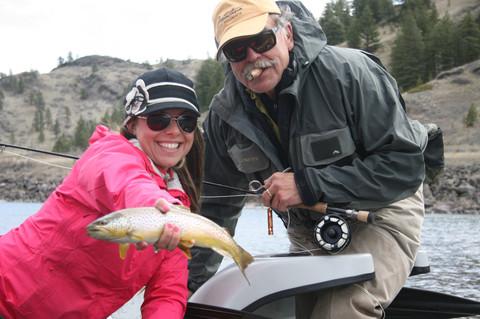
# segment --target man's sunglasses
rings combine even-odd
[[[154,131],[160,131],[166,129],[170,124],[172,120],[176,122],[178,126],[183,132],[188,133],[192,133],[195,129],[197,127],[197,123],[198,117],[194,115],[183,114],[177,117],[172,117],[171,115],[164,113],[159,114],[155,114],[147,116],[137,116],[140,118],[146,119],[147,124],[150,129]]]
[[[278,26],[271,29],[263,31],[257,35],[243,39],[234,40],[223,47],[223,52],[225,56],[229,62],[239,62],[245,59],[247,55],[247,49],[252,48],[255,52],[260,53],[266,52],[274,47],[277,42],[275,33],[280,29]]]

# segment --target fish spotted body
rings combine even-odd
[[[178,226],[181,230],[180,242],[178,247],[183,250],[187,257],[191,258],[190,249],[192,245],[206,248],[210,248],[222,255],[232,258],[245,276],[244,269],[253,261],[253,257],[246,251],[238,245],[227,231],[212,221],[202,216],[193,213],[185,207],[176,205],[171,205],[169,211],[165,214],[161,212],[154,207],[146,207],[130,208],[116,211],[95,220],[87,226],[87,231],[90,236],[97,239],[120,243],[120,258],[125,258],[128,248],[130,244],[144,241],[151,244],[156,242],[159,238],[163,231],[164,227],[167,223]]]

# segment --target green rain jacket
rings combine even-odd
[[[281,141],[276,144],[261,123],[266,117],[257,110],[243,87],[235,78],[231,71],[227,72],[224,87],[212,100],[209,113],[204,125],[206,143],[205,180],[247,189],[249,181],[256,179],[262,180],[290,166],[303,202],[308,205],[321,201],[334,205],[347,205],[351,208],[364,209],[376,209],[414,194],[423,181],[425,173],[423,154],[427,141],[427,133],[423,125],[407,118],[395,80],[384,69],[376,58],[363,51],[326,45],[326,38],[320,26],[311,14],[299,1],[278,1],[278,5],[288,5],[295,15],[292,20],[295,44],[291,58],[291,68],[286,70],[292,79],[286,87],[278,88],[276,104],[281,113],[288,113],[288,119],[279,124]],[[245,201],[242,197],[226,198],[204,198],[200,212],[233,233]],[[209,250],[195,248],[190,265],[189,289],[194,291],[217,271],[221,261],[221,256]],[[290,209],[291,222],[310,222],[320,214],[301,209]],[[205,185],[204,195],[229,195],[235,192]]]

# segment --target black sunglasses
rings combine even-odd
[[[140,118],[146,119],[147,124],[150,129],[154,131],[160,131],[166,129],[170,124],[172,120],[176,122],[178,126],[183,132],[187,133],[191,133],[196,129],[198,117],[194,115],[183,114],[177,117],[174,117],[170,115],[165,113],[155,114],[144,117],[142,116],[137,116]]]
[[[223,51],[225,56],[229,62],[239,62],[246,58],[247,54],[247,48],[252,48],[255,52],[260,53],[266,52],[274,47],[277,42],[275,33],[280,29],[278,26],[271,29],[263,31],[255,36],[249,37],[245,39],[241,39],[235,40],[231,42],[224,46]]]

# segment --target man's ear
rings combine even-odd
[[[286,35],[288,50],[290,51],[293,49],[294,45],[293,32],[293,28],[291,24],[292,23],[288,23],[285,27]]]

